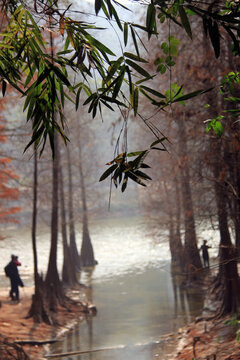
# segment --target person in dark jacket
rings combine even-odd
[[[210,268],[209,267],[209,258],[208,249],[211,248],[211,247],[207,245],[207,240],[204,240],[202,245],[200,249],[201,251],[202,249],[202,255],[204,267]]]
[[[21,266],[21,264],[18,260],[18,256],[14,255],[11,255],[11,260],[5,269],[7,275],[10,279],[11,285],[10,296],[12,300],[19,300],[19,286],[23,287],[24,285],[20,277],[18,270],[18,266]]]

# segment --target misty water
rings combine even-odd
[[[185,291],[178,288],[177,277],[172,278],[170,263],[170,253],[166,234],[141,216],[124,218],[99,220],[91,225],[91,236],[95,252],[95,256],[99,263],[94,269],[87,269],[80,274],[80,282],[88,286],[80,300],[85,300],[97,306],[97,316],[89,316],[78,323],[70,332],[65,334],[60,342],[51,347],[51,353],[62,353],[103,349],[104,348],[108,350],[80,355],[65,356],[64,359],[97,360],[103,359],[120,360],[125,359],[152,360],[154,347],[161,340],[163,335],[175,332],[202,312],[203,304],[202,290],[198,288]],[[32,285],[32,255],[30,235],[25,235],[19,231],[17,235],[0,242],[0,251],[1,263],[5,264],[12,252],[17,254],[22,263],[21,274],[26,286]],[[40,271],[46,272],[49,247],[49,235],[43,232],[38,239],[38,246]],[[1,270],[0,283],[1,287],[8,286],[7,280]],[[62,248],[60,242],[58,250],[59,268],[61,270],[62,258]],[[81,236],[79,233],[77,241],[80,248]],[[20,289],[22,297],[24,302],[24,289]]]

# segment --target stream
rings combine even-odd
[[[178,283],[182,278],[178,276],[171,277],[170,255],[167,238],[163,233],[159,234],[152,229],[140,218],[118,219],[103,223],[95,224],[92,233],[92,240],[94,244],[95,255],[100,264],[93,269],[86,269],[82,271],[80,281],[89,287],[85,292],[85,300],[97,306],[97,315],[88,317],[77,325],[63,337],[62,341],[51,346],[51,353],[63,353],[93,351],[89,353],[64,356],[66,360],[111,360],[151,360],[157,356],[154,351],[165,334],[176,333],[179,329],[199,315],[203,307],[203,294],[201,289],[180,290]],[[162,360],[163,352],[160,356]]]
[[[164,335],[175,332],[201,313],[203,306],[203,293],[200,288],[184,290],[179,287],[180,275],[172,277],[167,233],[160,229],[148,219],[139,216],[112,218],[106,216],[104,220],[93,221],[90,225],[90,231],[96,259],[100,263],[93,269],[86,269],[80,273],[80,282],[88,287],[78,300],[84,300],[94,304],[97,308],[97,316],[89,316],[81,321],[61,338],[61,341],[51,346],[49,350],[51,354],[94,350],[89,353],[64,356],[64,360],[120,360],[124,359],[137,360],[151,360],[157,356],[154,350],[162,341]],[[26,286],[33,286],[33,265],[31,239],[31,233],[19,227],[18,231],[8,231],[8,237],[0,243],[0,260],[3,265],[0,274],[0,285],[2,289],[8,289],[9,281],[4,275],[3,268],[10,259],[12,253],[17,254],[22,265],[19,271]],[[46,273],[50,244],[50,236],[48,230],[42,228],[37,240],[39,272]],[[59,240],[58,249],[58,270],[62,269],[62,244]],[[78,232],[76,241],[79,250],[81,245],[81,231]],[[161,359],[165,359],[164,351],[159,355]],[[24,301],[24,287],[21,291]]]

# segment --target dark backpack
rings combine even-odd
[[[10,263],[4,267],[5,275],[8,277],[10,277],[11,273],[11,264]]]

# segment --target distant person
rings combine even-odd
[[[19,300],[19,291],[18,287],[20,286],[23,287],[24,285],[20,277],[18,270],[18,266],[21,266],[21,264],[18,260],[18,256],[14,255],[11,255],[11,261],[5,266],[4,271],[5,269],[6,276],[10,278],[11,285],[10,296],[12,300]]]
[[[202,252],[202,256],[204,267],[210,268],[209,267],[209,258],[208,249],[211,248],[211,247],[207,245],[207,240],[204,240],[202,245],[200,249]]]

